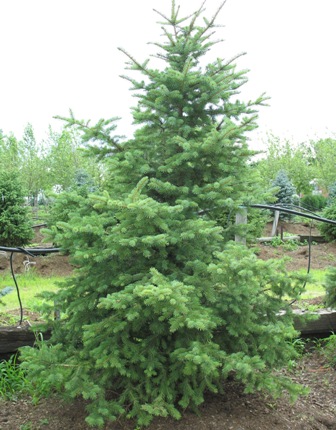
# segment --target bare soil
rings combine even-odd
[[[288,260],[286,264],[286,268],[291,271],[293,270],[308,269],[308,264],[310,259],[310,269],[324,269],[332,266],[336,266],[336,242],[326,243],[317,243],[313,241],[310,248],[307,243],[303,243],[291,250],[288,246],[280,246],[276,247],[272,246],[271,242],[258,243],[257,248],[257,254],[261,259],[266,260],[273,258],[281,258],[286,257]],[[298,235],[309,236],[319,236],[320,234],[319,230],[315,227],[311,227],[309,223],[300,223],[282,222],[278,229],[282,227],[284,235],[288,234],[294,236]],[[268,223],[262,237],[268,237],[271,235],[272,223]]]
[[[299,398],[293,405],[286,396],[276,400],[262,393],[244,394],[242,385],[232,381],[225,382],[225,395],[207,395],[198,415],[189,410],[184,411],[181,421],[158,418],[147,428],[151,430],[264,430],[332,430],[336,430],[336,369],[328,366],[320,350],[312,349],[303,355],[302,359],[290,368],[281,370],[295,381],[310,388],[310,394]],[[72,403],[65,403],[58,399],[43,399],[37,405],[33,405],[30,397],[13,401],[0,401],[0,430],[88,430],[85,420],[85,402],[80,398]],[[279,258],[285,255],[291,258],[286,264],[289,270],[307,268],[309,250],[306,244],[292,251],[268,245],[258,244],[258,254],[261,259]],[[73,271],[65,256],[56,254],[45,257],[37,257],[34,269],[45,276],[52,275],[68,276]],[[320,269],[336,265],[336,243],[312,244],[311,261],[311,268]],[[135,423],[120,419],[116,422],[107,424],[104,430],[130,430],[135,428]],[[309,234],[310,229],[309,225],[297,224],[285,224],[286,230],[293,234]],[[15,259],[15,270],[20,271],[25,270],[19,254]],[[0,258],[0,272],[8,269],[8,263]],[[271,225],[265,231],[265,236],[269,235]],[[318,235],[318,230],[313,230],[311,234]]]

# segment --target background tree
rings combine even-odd
[[[218,219],[223,210],[233,211],[253,195],[254,183],[248,164],[252,152],[248,149],[246,134],[256,127],[257,109],[264,102],[264,97],[246,103],[236,99],[237,90],[246,82],[246,72],[237,71],[232,61],[218,60],[201,67],[201,59],[213,45],[212,36],[216,16],[199,24],[202,8],[185,18],[179,18],[179,8],[172,2],[171,17],[160,14],[166,38],[164,42],[155,44],[161,49],[158,57],[165,61],[162,70],[149,68],[148,62],[140,63],[127,53],[129,67],[144,75],[140,82],[128,77],[138,95],[138,103],[133,111],[135,123],[140,126],[132,139],[121,143],[109,135],[113,156],[108,157],[108,176],[105,191],[85,199],[67,222],[58,223],[58,231],[50,231],[51,237],[69,253],[78,271],[58,292],[47,297],[61,303],[64,319],[49,322],[54,328],[51,341],[42,344],[40,350],[26,349],[22,354],[28,373],[42,392],[58,390],[74,397],[81,395],[90,401],[88,422],[95,427],[122,414],[137,420],[140,425],[148,424],[155,415],[180,417],[180,410],[190,405],[196,407],[204,401],[204,391],[223,391],[223,379],[231,375],[245,384],[247,391],[267,389],[278,394],[286,387],[293,395],[299,391],[289,380],[275,375],[272,369],[285,363],[296,351],[288,339],[295,334],[290,306],[283,301],[284,296],[297,297],[303,287],[286,273],[282,263],[261,261],[245,247],[226,242]],[[284,315],[279,319],[279,310],[285,310]],[[110,397],[111,389],[118,395]],[[102,131],[107,123],[101,122]],[[52,313],[51,306],[44,309]]]
[[[48,169],[48,165],[46,161],[46,153],[41,142],[39,145],[36,141],[33,128],[31,124],[28,124],[25,129],[22,140],[23,154],[23,161],[21,171],[21,176],[25,191],[26,194],[33,206],[37,206],[38,202],[38,196],[41,190],[47,189],[49,184]]]
[[[331,205],[335,203],[336,197],[336,182],[335,182],[331,184],[328,189],[328,205]]]
[[[321,139],[316,142],[310,142],[312,155],[314,160],[315,176],[318,180],[320,186],[327,190],[329,186],[336,182],[336,171],[335,167],[336,163],[336,143],[335,139],[328,138],[326,139]]]
[[[14,171],[18,173],[20,169],[22,162],[22,148],[21,143],[17,140],[13,134],[11,134],[8,136],[4,136],[0,130],[0,171]]]
[[[276,176],[276,177],[272,184],[273,186],[279,188],[275,195],[277,199],[276,203],[289,206],[294,204],[294,198],[296,194],[296,190],[294,186],[288,177],[286,172],[284,170],[280,170]]]
[[[77,185],[78,175],[85,175],[93,180],[99,176],[99,167],[93,157],[90,158],[83,149],[83,143],[78,133],[74,130],[64,129],[60,132],[54,132],[50,127],[47,141],[48,153],[47,159],[48,169],[48,173],[52,186],[58,185],[62,187],[63,190],[68,190]]]
[[[33,236],[28,209],[24,205],[24,196],[22,187],[20,183],[16,172],[5,172],[0,172],[0,244],[3,246],[14,247],[27,245]]]
[[[274,180],[277,173],[281,170],[285,169],[288,176],[295,188],[298,194],[310,194],[312,190],[311,181],[315,178],[316,172],[313,167],[313,163],[310,146],[306,144],[294,145],[288,140],[282,140],[278,137],[270,134],[266,143],[267,148],[265,157],[257,162],[256,166],[259,171],[265,187],[268,187]]]

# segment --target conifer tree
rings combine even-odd
[[[225,379],[230,375],[243,382],[247,392],[266,389],[276,395],[286,388],[294,395],[301,391],[287,379],[274,375],[273,370],[295,355],[295,351],[288,339],[295,335],[291,310],[282,297],[298,297],[302,285],[299,278],[288,276],[281,262],[262,262],[245,247],[224,240],[223,227],[217,224],[223,210],[234,213],[238,206],[248,201],[257,188],[247,163],[251,154],[247,145],[247,132],[256,127],[256,108],[263,103],[264,97],[245,103],[236,99],[237,91],[246,80],[246,71],[238,72],[232,61],[219,60],[202,67],[201,59],[214,44],[212,37],[217,15],[200,23],[203,7],[184,19],[173,1],[170,18],[160,13],[166,41],[157,44],[164,67],[160,70],[150,68],[148,62],[141,63],[125,52],[129,60],[129,68],[141,73],[145,79],[138,81],[126,76],[137,92],[138,103],[133,112],[135,123],[140,125],[133,138],[123,143],[109,136],[105,143],[110,147],[108,189],[84,200],[67,222],[60,222],[49,234],[71,257],[77,272],[57,293],[45,296],[59,303],[64,316],[61,320],[47,322],[53,326],[52,340],[41,344],[39,350],[25,349],[22,353],[28,373],[43,393],[56,390],[73,397],[82,396],[89,401],[87,421],[94,426],[101,426],[120,415],[136,418],[139,425],[148,424],[154,416],[181,417],[181,410],[189,406],[195,407],[204,402],[204,391],[225,392]],[[100,121],[90,136],[106,136],[106,129],[113,130],[113,122]],[[70,118],[69,124],[83,130],[89,136],[86,123]],[[52,307],[45,306],[45,311],[52,313]]]
[[[1,172],[0,175],[0,246],[14,247],[23,246],[27,244],[32,237],[33,233],[29,216],[27,209],[24,205],[24,198],[22,186],[18,179],[18,173],[13,171],[8,172]]]
[[[285,206],[289,206],[295,203],[294,201],[296,190],[294,186],[290,180],[287,174],[284,170],[280,170],[277,175],[272,184],[273,186],[279,188],[275,195],[276,199],[277,199],[276,203]],[[281,213],[280,216],[281,219],[290,219],[292,215]]]

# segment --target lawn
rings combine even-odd
[[[305,291],[302,295],[302,299],[311,299],[317,297],[326,295],[325,294],[325,290],[323,286],[323,285],[325,278],[326,270],[319,270],[315,269],[317,270],[311,270],[310,275],[310,279],[306,286]],[[306,272],[307,271],[303,270],[298,271],[303,274],[306,273]]]
[[[22,304],[25,309],[33,310],[42,303],[42,299],[37,296],[44,291],[55,291],[58,287],[58,283],[65,278],[59,277],[43,277],[39,276],[32,271],[16,275],[18,285]],[[10,274],[6,274],[5,276],[0,276],[0,291],[6,287],[12,287],[13,291],[1,298],[0,309],[0,313],[14,309],[18,309],[19,305],[18,298],[14,282]]]

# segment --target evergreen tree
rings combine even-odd
[[[336,226],[335,224],[327,223],[323,222],[318,225],[318,227],[321,233],[321,235],[323,235],[327,241],[335,241],[336,239]],[[322,213],[322,217],[323,217],[330,220],[336,221],[336,200],[334,199],[330,202],[332,203],[323,209]]]
[[[245,384],[247,392],[266,389],[277,395],[285,388],[294,395],[301,391],[288,380],[274,374],[273,369],[284,364],[296,353],[288,339],[295,335],[291,310],[283,296],[298,297],[302,288],[298,278],[288,276],[281,262],[262,262],[246,248],[224,240],[223,229],[217,222],[223,210],[234,213],[240,204],[247,202],[256,188],[248,161],[252,151],[248,150],[246,133],[256,127],[256,108],[264,102],[263,97],[247,104],[236,99],[237,90],[246,80],[246,73],[237,71],[232,61],[218,60],[202,68],[200,60],[214,44],[211,38],[216,18],[199,23],[203,8],[186,18],[181,18],[173,0],[170,18],[162,14],[166,42],[158,44],[165,66],[162,70],[150,69],[148,62],[140,63],[127,53],[130,68],[144,74],[144,80],[138,81],[128,77],[140,99],[134,110],[134,122],[140,126],[132,140],[122,142],[109,136],[107,143],[110,147],[108,189],[78,202],[79,208],[48,234],[71,255],[72,261],[78,268],[75,275],[55,294],[45,296],[59,303],[64,316],[61,320],[47,322],[53,326],[52,340],[41,344],[39,350],[25,349],[22,354],[28,374],[43,393],[57,390],[73,397],[80,396],[90,400],[88,422],[96,427],[122,414],[136,419],[140,425],[148,424],[154,415],[181,417],[180,409],[201,404],[205,390],[216,392],[225,390],[224,380],[231,375]],[[93,135],[106,136],[106,129],[113,130],[113,122],[100,121],[101,134],[94,128]],[[85,123],[70,118],[69,122],[86,131]],[[46,304],[45,311],[52,314],[53,309]]]
[[[336,305],[336,268],[334,267],[330,267],[326,273],[324,286],[326,291],[326,295],[325,302],[327,306],[334,308]]]
[[[33,235],[33,234],[27,209],[24,205],[24,200],[22,187],[15,172],[0,172],[0,245],[10,247],[24,246],[29,242]]]
[[[294,198],[296,193],[296,189],[288,177],[286,172],[284,170],[280,170],[272,184],[274,187],[278,187],[278,190],[275,195],[277,199],[277,204],[281,204],[285,206],[291,206],[294,202]]]

